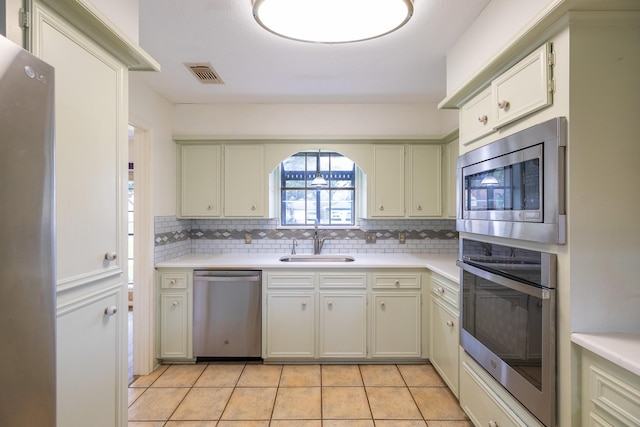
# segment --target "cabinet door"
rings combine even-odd
[[[494,131],[494,109],[492,104],[491,87],[488,87],[463,105],[460,110],[460,141],[463,145],[467,145],[476,140]]]
[[[371,217],[404,217],[404,146],[400,145],[373,145],[373,159],[374,163],[373,172],[373,178],[369,196],[370,201],[369,208]]]
[[[458,316],[455,315],[440,302],[436,297],[432,297],[430,309],[431,317],[430,325],[431,329],[430,337],[431,343],[431,352],[430,361],[450,388],[454,395],[458,396],[459,366],[459,333]]]
[[[407,292],[383,293],[373,292],[372,357],[419,357],[421,353],[421,317],[420,313],[421,301],[421,296],[419,292]]]
[[[522,60],[493,81],[491,85],[495,127],[500,127],[551,104],[552,100],[551,68],[552,62],[550,58],[550,44],[547,43]]]
[[[225,145],[224,199],[224,216],[229,217],[263,217],[267,215],[267,209],[265,205],[265,200],[268,190],[267,186],[268,182],[264,173],[264,147],[260,145]]]
[[[57,324],[57,422],[57,426],[82,427],[87,425],[109,427],[120,425],[118,402],[115,397],[118,390],[126,389],[126,383],[122,381],[120,373],[123,368],[126,374],[121,355],[127,351],[119,345],[126,339],[127,318],[126,310],[108,316],[104,311],[106,307],[118,306],[122,298],[117,291],[105,296],[101,296],[59,309]]]
[[[162,292],[160,296],[160,358],[186,358],[191,357],[189,349],[188,304],[189,302],[188,293],[184,292]]]
[[[221,213],[220,202],[220,181],[221,167],[220,154],[221,150],[219,145],[180,145],[178,149],[180,154],[179,171],[180,182],[178,187],[180,191],[179,202],[179,217],[219,217]]]
[[[332,358],[346,358],[353,357],[362,358],[366,357],[366,293],[360,293],[346,294],[342,293],[320,293],[320,329],[319,333],[320,341],[320,357]]]
[[[315,333],[314,294],[309,292],[299,293],[270,293],[267,297],[267,326],[266,347],[267,357],[274,358],[315,358]]]
[[[407,215],[414,217],[438,217],[442,215],[442,176],[441,172],[442,156],[442,149],[440,145],[410,145],[408,148],[408,174],[407,178],[408,190]]]

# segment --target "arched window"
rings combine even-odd
[[[355,219],[355,186],[356,164],[348,158],[335,152],[300,152],[284,160],[280,165],[281,199],[281,225],[332,225],[353,226]],[[315,186],[311,185],[318,173],[325,179],[327,185]]]

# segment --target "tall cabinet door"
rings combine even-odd
[[[405,213],[404,208],[404,145],[373,145],[373,160],[374,164],[373,179],[369,195],[370,202],[369,207],[370,213],[370,217],[403,217]]]
[[[267,189],[267,181],[264,172],[264,145],[225,145],[224,200],[224,216],[229,217],[264,217],[267,213],[266,199]]]
[[[442,153],[440,145],[426,145],[408,145],[408,173],[407,177],[408,193],[407,212],[409,216],[416,217],[438,217],[442,215],[441,173]]]
[[[126,425],[127,332],[126,275],[122,274],[127,262],[126,232],[127,96],[127,71],[123,64],[55,12],[35,1],[32,27],[33,53],[55,67],[56,189],[57,348],[57,403],[58,425],[68,427],[92,425],[109,427]]]

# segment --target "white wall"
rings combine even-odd
[[[137,127],[149,132],[151,144],[151,161],[149,167],[150,171],[152,192],[151,196],[152,212],[154,216],[170,216],[176,214],[176,147],[172,137],[172,130],[171,126],[174,107],[171,103],[149,88],[142,80],[139,74],[133,71],[130,75],[129,90],[129,107],[130,121]]]
[[[529,23],[544,10],[552,5],[560,2],[560,0],[492,0],[467,30],[459,39],[447,55],[447,77],[446,90],[447,96],[454,92],[476,73],[510,42],[525,29],[529,27]]]
[[[176,106],[173,131],[175,135],[219,136],[272,138],[283,137],[302,137],[367,138],[416,138],[439,137],[457,128],[457,111],[438,111],[436,105],[406,104],[278,104],[252,104],[200,105],[182,104]]]

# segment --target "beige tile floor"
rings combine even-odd
[[[431,365],[266,365],[257,363],[211,364],[163,365],[150,375],[139,377],[129,386],[129,427],[468,427],[472,426],[456,400]]]

